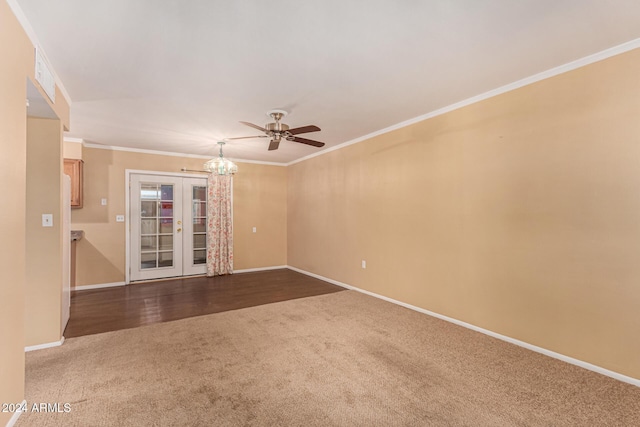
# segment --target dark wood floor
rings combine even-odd
[[[286,269],[236,274],[226,276],[185,278],[155,282],[134,284],[120,287],[72,292],[71,298],[70,319],[64,334],[66,338],[75,337],[163,322],[277,302],[336,292],[345,289],[320,280]]]

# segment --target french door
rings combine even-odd
[[[130,280],[134,281],[202,274],[206,274],[206,235],[207,219],[206,215],[207,179],[143,174],[130,174]]]

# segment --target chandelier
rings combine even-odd
[[[238,170],[238,166],[231,161],[223,157],[223,145],[225,145],[225,142],[221,141],[217,143],[220,147],[219,157],[212,159],[208,161],[204,164],[204,169],[209,172],[214,174],[223,175],[230,175],[235,174]]]

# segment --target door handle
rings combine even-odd
[[[178,233],[182,231],[181,227],[180,229],[179,227],[177,230]]]

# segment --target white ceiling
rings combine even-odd
[[[315,124],[323,131],[300,136],[327,142],[325,149],[363,136],[535,74],[640,37],[640,0],[301,0],[195,0],[191,1],[165,0],[11,0],[18,3],[72,100],[70,137],[82,138],[89,143],[213,156],[216,151],[215,142],[221,138],[253,135],[257,132],[237,122],[241,120],[263,125],[269,121],[266,112],[277,107],[291,112],[283,121],[293,127]],[[312,154],[321,149],[284,141],[278,151],[267,152],[268,139],[234,141],[225,147],[226,157],[284,163]]]

